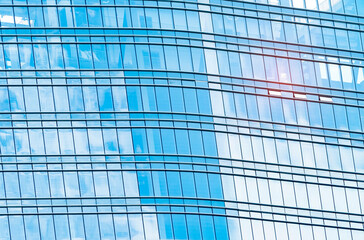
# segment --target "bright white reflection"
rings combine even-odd
[[[343,82],[350,83],[354,82],[353,81],[352,68],[349,66],[341,66],[341,70]]]
[[[0,15],[1,24],[2,23],[9,23],[13,24],[16,23],[18,25],[25,25],[29,26],[30,22],[32,25],[34,21],[32,20],[25,19],[22,17],[16,17],[14,18],[13,16],[5,15]]]
[[[333,102],[332,98],[328,97],[326,97],[320,96],[320,100],[322,101],[329,102]]]
[[[307,99],[307,96],[304,94],[300,94],[296,93],[294,94],[295,98],[306,99]]]
[[[317,5],[316,0],[306,0],[306,6],[308,9],[312,9],[317,10]]]
[[[331,80],[334,81],[339,82],[340,80],[340,74],[339,65],[333,64],[328,64],[330,75]]]
[[[279,5],[277,4],[279,4],[279,0],[269,0],[269,4]]]
[[[269,90],[269,95],[280,96],[282,95],[281,92],[277,91],[275,91]]]
[[[359,68],[358,73],[357,80],[357,84],[361,84],[364,80],[364,73],[363,68]]]

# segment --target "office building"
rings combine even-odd
[[[364,240],[364,0],[168,0],[153,1],[121,0],[0,0],[0,240],[45,239],[165,239],[300,240],[320,239],[336,240]]]

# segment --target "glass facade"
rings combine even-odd
[[[0,239],[152,239],[308,240],[313,239],[346,240],[364,240],[364,0],[144,0],[0,0]]]

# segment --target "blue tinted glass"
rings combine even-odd
[[[250,0],[151,1],[129,0],[0,0],[1,45],[0,50],[0,239],[256,239],[266,239],[364,239],[362,223],[364,157],[364,110],[363,106],[364,78],[363,62],[364,36],[364,4],[362,0]]]

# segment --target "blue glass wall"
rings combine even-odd
[[[298,240],[325,239],[334,240],[364,240],[364,0],[183,0],[161,1],[112,0],[0,0],[0,239],[175,239]]]

